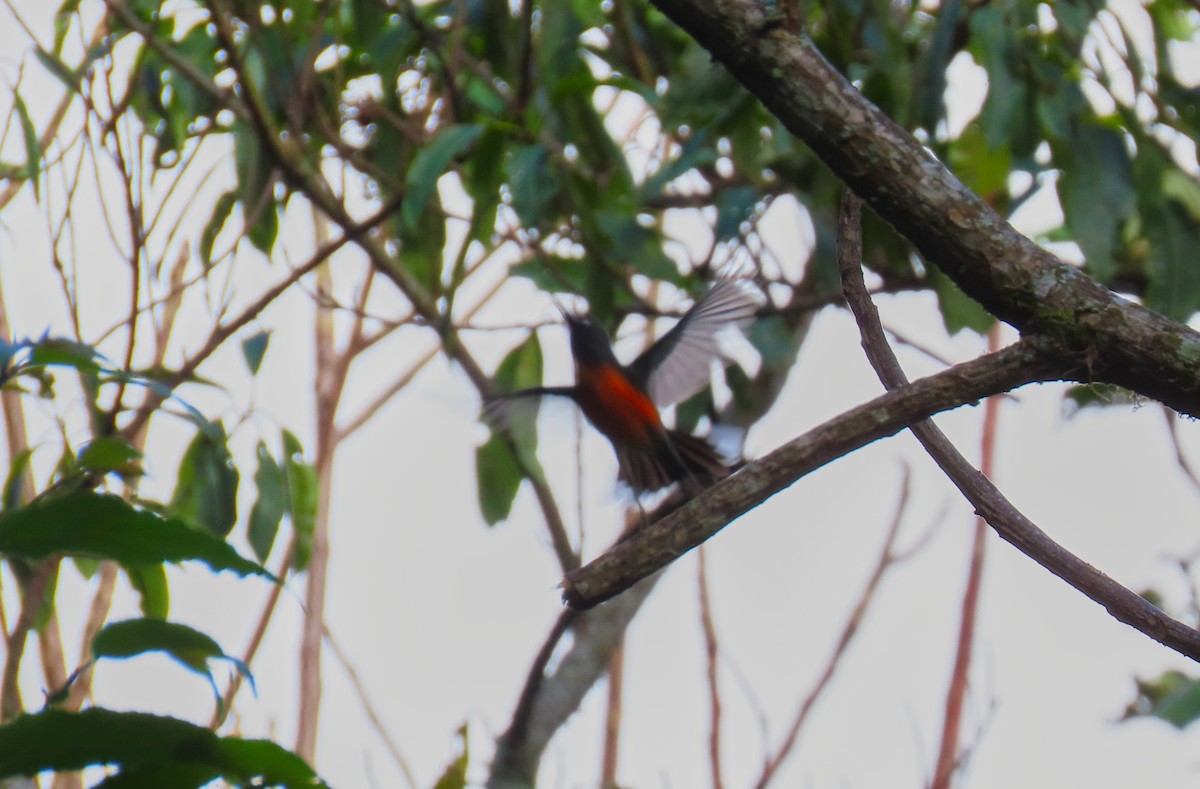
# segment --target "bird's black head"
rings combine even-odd
[[[564,311],[563,315],[570,333],[571,351],[577,364],[617,363],[608,336],[596,322],[586,316],[573,314]]]

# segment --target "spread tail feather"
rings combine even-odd
[[[667,430],[655,451],[626,451],[620,453],[619,462],[620,466],[619,479],[629,484],[635,493],[654,492],[676,482],[681,483],[685,491],[694,495],[729,475],[730,468],[706,439],[677,431]]]

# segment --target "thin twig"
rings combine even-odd
[[[1172,443],[1177,463],[1193,487],[1200,491],[1200,474],[1185,453],[1179,435],[1177,426],[1179,418],[1177,414],[1168,407],[1164,405],[1162,409]]]
[[[618,789],[617,775],[619,763],[623,689],[624,685],[624,640],[622,637],[608,659],[606,709],[603,736],[600,785],[601,789]]]
[[[959,739],[962,726],[961,719],[969,683],[986,546],[987,524],[983,518],[977,516],[973,535],[967,582],[963,597],[959,633],[947,697],[940,745],[931,789],[948,789],[959,763]],[[990,479],[993,475],[999,399],[994,397],[985,401],[982,438],[981,473]],[[996,323],[988,333],[988,348],[990,352],[998,351],[1000,326]]]
[[[698,592],[700,615],[705,648],[705,674],[710,708],[708,748],[711,781],[713,789],[724,789],[721,762],[721,729],[722,705],[718,680],[719,664],[719,643],[711,603],[707,570],[706,553],[702,545],[697,551]]]
[[[327,624],[323,624],[324,641],[329,645],[334,656],[345,672],[373,728],[383,742],[409,788],[414,789],[418,784],[410,766],[400,751],[399,746],[389,734],[386,726],[376,707],[371,700],[371,696],[357,671],[330,631]]]
[[[895,551],[895,545],[908,503],[910,492],[910,470],[904,466],[899,498],[893,518],[885,537],[883,546],[865,586],[845,623],[820,675],[801,704],[783,741],[773,755],[767,761],[756,785],[756,789],[765,789],[775,777],[783,763],[792,754],[799,735],[816,704],[830,684],[848,648],[855,638],[884,577],[890,568],[912,553],[901,554]]]
[[[933,459],[998,534],[1032,559],[1108,610],[1114,617],[1184,655],[1200,662],[1200,632],[1170,616],[1141,596],[1110,578],[1055,542],[1011,504],[985,476],[967,462],[940,430],[930,423],[912,424],[912,431]],[[862,257],[852,247],[839,257],[844,290],[863,337],[863,346],[873,366],[886,387],[897,393],[910,386],[883,334],[875,307],[866,294],[860,264],[851,262]],[[860,201],[846,189],[844,195],[838,242],[861,250],[859,223]],[[1018,344],[1046,341],[1035,335],[1026,334]],[[983,358],[992,358],[1005,353],[1005,349]]]

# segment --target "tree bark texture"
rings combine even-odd
[[[780,5],[754,0],[653,0],[654,5],[708,50],[798,138],[805,142],[864,202],[914,244],[923,257],[943,270],[958,286],[996,316],[1024,332],[1049,335],[1083,367],[1082,379],[1110,382],[1158,400],[1180,412],[1200,418],[1200,335],[1178,322],[1123,299],[1080,270],[1066,264],[1020,233],[960,182],[912,136],[861,95],[781,13]]]

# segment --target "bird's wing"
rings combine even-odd
[[[661,408],[674,404],[697,392],[710,381],[711,363],[719,354],[716,335],[727,327],[747,322],[759,308],[759,297],[744,280],[723,279],[716,282],[693,306],[670,331],[658,340],[630,365],[631,372],[643,383],[655,404]]]

